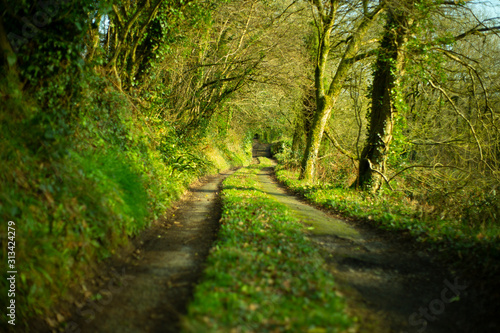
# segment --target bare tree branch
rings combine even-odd
[[[327,130],[325,130],[325,135],[337,150],[346,156],[352,159],[353,160],[358,160],[358,158],[356,155],[342,147],[338,141],[335,137],[329,134]]]
[[[465,120],[474,136],[480,154],[480,158],[482,162],[484,159],[483,155],[483,151],[477,135],[475,130],[473,126],[469,120],[457,107],[453,101],[449,96],[444,89],[439,86],[435,85],[432,80],[427,81],[430,83],[432,87],[438,90],[445,96],[448,101],[452,106],[454,110],[461,118]]]

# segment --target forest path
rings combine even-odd
[[[356,332],[494,332],[479,323],[477,315],[481,309],[480,300],[474,299],[471,287],[460,276],[437,263],[428,255],[412,248],[411,243],[407,243],[373,228],[362,227],[313,207],[291,194],[275,180],[273,168],[264,168],[258,176],[265,192],[289,207],[300,220],[310,227],[309,236],[318,246],[333,274],[340,291],[346,298],[349,313],[360,319]],[[204,184],[192,188],[188,196],[156,226],[149,230],[143,238],[143,244],[134,251],[134,255],[110,264],[108,273],[99,278],[92,301],[85,301],[69,321],[65,332],[180,332],[179,319],[184,314],[196,283],[201,275],[208,252],[216,237],[220,217],[219,186],[228,173],[208,178]],[[254,140],[253,157],[270,157],[269,146]]]
[[[207,178],[204,184],[193,187],[184,199],[154,227],[143,235],[142,245],[135,250],[132,256],[127,256],[123,262],[112,262],[109,269],[100,280],[92,301],[82,303],[73,318],[69,320],[66,332],[106,332],[113,333],[118,332],[129,333],[160,332],[164,333],[180,331],[179,317],[186,312],[188,302],[192,296],[194,287],[202,273],[205,260],[216,236],[221,212],[218,191],[222,180],[232,172],[228,172]]]
[[[475,314],[481,310],[480,305],[469,293],[470,287],[464,279],[433,260],[431,256],[421,251],[415,251],[410,244],[372,228],[364,228],[311,206],[291,194],[275,180],[273,168],[264,168],[258,176],[264,191],[291,209],[294,215],[309,227],[310,231],[309,237],[318,245],[336,281],[347,300],[349,312],[359,318],[358,332],[473,332],[489,330],[482,325],[485,330],[480,329],[475,322]],[[265,148],[261,145],[256,156],[264,156]]]

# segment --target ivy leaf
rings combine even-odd
[[[17,56],[13,53],[9,53],[7,56],[7,61],[9,66],[11,67],[15,65],[17,61]]]

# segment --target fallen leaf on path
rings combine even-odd
[[[53,328],[58,326],[58,325],[57,321],[56,321],[51,318],[46,318],[46,321],[49,326]]]
[[[256,304],[253,303],[249,305],[249,309],[250,311],[254,311],[258,308],[260,307]]]
[[[56,313],[56,318],[59,323],[65,322],[64,321],[65,319],[63,315],[59,313]]]

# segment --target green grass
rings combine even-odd
[[[152,122],[129,104],[125,95],[113,89],[107,81],[94,75],[82,79],[82,94],[72,99],[52,100],[59,107],[51,111],[28,92],[20,90],[14,79],[0,77],[0,98],[2,105],[0,116],[0,160],[0,219],[5,222],[0,225],[0,260],[7,264],[7,220],[16,222],[16,268],[19,272],[16,288],[16,327],[0,323],[0,331],[34,331],[29,325],[34,318],[57,320],[57,312],[66,317],[70,315],[69,308],[63,304],[75,302],[74,295],[83,294],[83,288],[97,263],[111,256],[165,212],[174,201],[180,198],[190,183],[203,175],[216,173],[218,168],[229,168],[235,164],[240,164],[249,159],[248,147],[251,143],[229,137],[221,138],[214,134],[200,142],[178,145],[178,139],[163,121]],[[67,131],[56,135],[53,131],[54,118],[71,125]],[[159,144],[166,139],[175,140],[176,146],[167,152],[176,158],[172,161]],[[231,157],[217,150],[210,154],[211,147],[228,145],[231,141]],[[0,295],[7,295],[8,280],[0,281]]]
[[[135,235],[149,225],[148,217],[150,216],[148,209],[148,195],[140,173],[135,171],[131,168],[134,164],[127,160],[126,155],[118,151],[110,150],[92,154],[87,154],[80,156],[73,153],[73,158],[79,161],[80,169],[84,176],[89,178],[99,179],[96,184],[102,194],[97,199],[104,197],[107,191],[115,191],[118,195],[120,199],[116,200],[114,204],[119,206],[119,212],[128,217],[129,221],[123,225],[124,231],[127,236],[131,236]],[[90,209],[99,207],[98,202],[89,202],[85,204]]]
[[[184,321],[185,332],[341,332],[351,326],[352,321],[344,312],[344,300],[336,294],[336,287],[321,256],[305,235],[303,226],[290,213],[287,207],[279,203],[262,191],[256,179],[256,175],[265,162],[259,165],[241,169],[224,182],[223,199],[223,213],[217,242],[210,254],[202,282],[197,286],[194,299],[189,308],[189,312]]]
[[[407,232],[418,241],[442,254],[444,258],[459,263],[466,259],[471,269],[479,269],[490,274],[494,274],[500,270],[500,231],[499,227],[470,226],[457,220],[443,219],[426,213],[424,207],[413,202],[407,198],[400,192],[387,192],[376,195],[367,194],[356,190],[337,187],[331,184],[322,184],[310,185],[298,180],[298,172],[285,169],[280,166],[277,171],[278,180],[310,201],[343,215],[360,219],[367,221],[371,224],[386,230]]]

